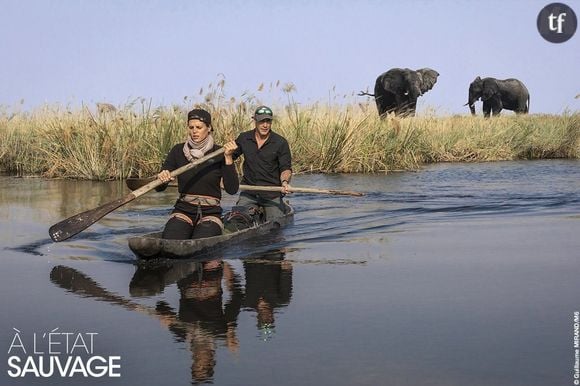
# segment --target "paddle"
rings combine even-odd
[[[294,187],[290,186],[288,190],[292,193],[311,193],[320,194],[339,195],[360,196],[364,196],[364,193],[356,192],[352,191],[332,190],[319,189]],[[240,185],[240,190],[245,191],[260,191],[279,192],[283,192],[283,187],[279,186],[260,186],[244,185]]]
[[[88,297],[114,304],[119,305],[129,310],[143,312],[149,315],[158,316],[158,314],[154,309],[126,299],[121,296],[111,293],[89,277],[73,268],[62,266],[55,266],[50,273],[50,280],[60,287],[83,297]]]
[[[293,193],[309,193],[322,194],[339,195],[360,196],[364,196],[364,193],[351,191],[331,190],[308,188],[292,187],[291,185],[290,190]],[[261,191],[280,192],[284,189],[279,186],[262,186],[240,185],[239,189],[242,191]],[[126,180],[127,187],[132,190],[137,189],[153,180],[153,178],[141,179],[131,178]],[[175,184],[171,184],[168,186],[176,186]]]
[[[93,209],[81,213],[68,218],[50,227],[49,234],[53,241],[58,242],[65,240],[79,233],[87,228],[109,213],[159,186],[163,184],[160,179],[153,179],[152,181],[135,190],[123,197]],[[181,167],[171,172],[171,176],[174,177],[207,162],[214,161],[224,154],[224,148],[219,149],[195,161]]]

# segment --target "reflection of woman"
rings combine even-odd
[[[180,196],[164,229],[162,237],[168,239],[179,239],[200,238],[218,235],[222,233],[223,227],[221,220],[222,209],[220,205],[221,195],[221,188],[220,183],[223,179],[224,188],[228,194],[235,194],[240,186],[233,162],[232,155],[237,146],[233,140],[224,145],[224,159],[204,167],[200,170],[190,170],[178,176],[178,188]],[[211,152],[218,150],[220,147],[214,144],[210,113],[202,109],[193,109],[188,114],[188,140],[173,147],[169,153],[157,178],[166,184],[156,189],[161,192],[167,187],[167,183],[173,179],[170,172]]]
[[[215,364],[216,340],[225,340],[227,348],[233,352],[237,352],[239,345],[235,332],[237,317],[240,311],[242,295],[239,280],[229,264],[216,261],[205,262],[202,270],[194,273],[182,279],[177,283],[181,293],[178,319],[180,323],[167,323],[169,329],[180,339],[189,343],[193,360],[191,369],[192,379],[194,383],[212,380]],[[231,296],[230,301],[222,308],[223,302],[222,277],[228,285]],[[167,316],[175,314],[168,305],[160,303],[157,308],[158,312]]]

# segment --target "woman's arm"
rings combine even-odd
[[[223,181],[224,188],[227,193],[232,194],[236,194],[239,188],[239,181],[237,173],[234,164],[233,158],[233,154],[238,147],[235,141],[230,141],[224,145],[225,152],[224,153],[224,163],[222,167]]]
[[[178,147],[182,148],[182,145],[176,145],[171,149],[162,165],[160,173],[158,173],[157,178],[165,183],[154,189],[159,192],[163,191],[167,188],[170,181],[175,179],[169,175],[171,171],[177,169],[177,164],[175,150]]]

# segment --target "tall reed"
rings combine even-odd
[[[466,162],[550,158],[580,158],[580,114],[507,116],[489,119],[465,115],[442,117],[432,115],[412,118],[388,117],[380,120],[372,102],[326,103],[317,102],[307,106],[297,104],[292,100],[293,84],[282,85],[286,100],[273,103],[275,118],[273,129],[288,139],[292,151],[294,172],[358,172],[367,173],[417,169],[421,164],[436,162]],[[223,78],[215,87],[211,87],[201,100],[185,98],[181,105],[154,107],[145,99],[138,99],[118,108],[105,109],[83,106],[76,110],[59,106],[46,106],[30,112],[9,113],[6,107],[0,109],[0,170],[17,175],[39,175],[49,177],[93,179],[118,179],[134,176],[140,177],[155,174],[170,148],[185,139],[187,133],[185,122],[186,112],[193,107],[206,108],[213,114],[216,142],[221,143],[234,138],[241,132],[252,128],[251,116],[256,106],[264,102],[248,91],[238,99],[225,97]]]

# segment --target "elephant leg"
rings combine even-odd
[[[377,105],[378,113],[379,111],[379,116],[384,118],[387,114],[393,112],[396,107],[393,94],[389,93],[384,93],[375,99]]]
[[[399,115],[404,116],[413,116],[415,115],[416,105],[416,99],[411,99],[407,96],[405,94],[400,100],[400,102],[398,106],[399,114]]]
[[[527,109],[526,102],[524,99],[523,101],[519,101],[518,104],[517,108],[515,111],[516,114],[523,114],[527,113]]]
[[[501,101],[501,99],[497,98],[498,99],[494,98],[492,101],[492,111],[494,116],[500,116],[501,111],[503,107],[503,105]]]
[[[415,116],[416,111],[416,107],[417,101],[416,99],[412,100],[409,100],[406,105],[406,109],[407,115],[412,117]]]
[[[385,110],[380,97],[376,97],[375,100],[375,104],[376,102],[377,109],[379,116],[382,116],[385,112]]]
[[[405,95],[402,95],[394,94],[395,104],[395,114],[398,115],[404,115],[406,110],[407,99]]]
[[[385,107],[386,109],[386,113],[396,113],[397,107],[393,94],[392,96],[391,94],[389,98],[387,98]]]
[[[375,97],[375,100],[379,116],[382,117],[386,114],[387,114],[387,106],[383,95]]]
[[[485,118],[489,118],[492,106],[491,108],[491,103],[488,101],[484,101],[483,104],[483,113]]]

